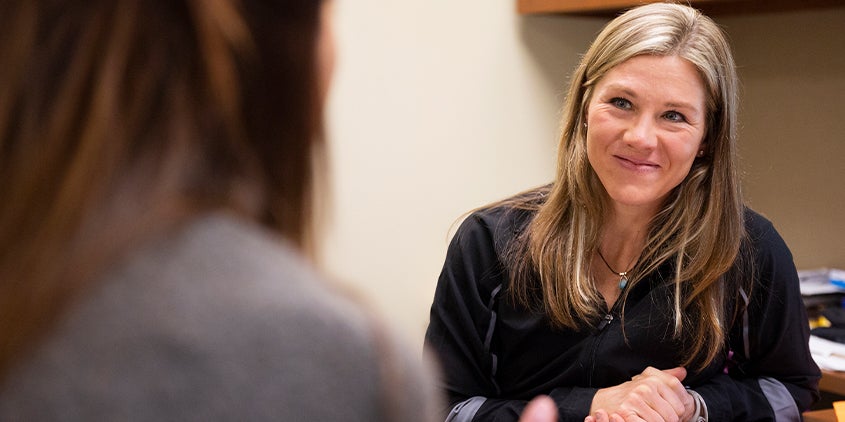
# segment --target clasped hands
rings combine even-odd
[[[680,367],[664,370],[648,367],[640,374],[633,377],[630,381],[611,387],[598,390],[591,405],[590,414],[584,422],[684,422],[691,419],[695,410],[695,399],[688,393],[682,383],[686,375],[686,370]],[[531,402],[522,415],[519,422],[557,422],[557,409],[549,397],[539,397]]]

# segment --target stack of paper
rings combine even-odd
[[[809,347],[813,358],[821,369],[825,369],[839,371],[845,371],[845,344],[835,342],[811,335],[809,342]]]

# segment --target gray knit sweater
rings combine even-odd
[[[360,307],[332,292],[308,267],[289,245],[258,227],[222,213],[202,217],[160,240],[133,252],[67,312],[36,353],[11,372],[0,389],[0,420],[170,420],[383,421],[385,404],[389,404],[400,421],[430,421],[436,416],[431,376],[413,354],[384,351],[397,350],[392,340],[387,347],[376,347],[377,330]]]

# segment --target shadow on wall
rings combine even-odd
[[[577,65],[581,57],[600,30],[610,20],[606,18],[544,15],[529,15],[519,17],[519,31],[521,40],[526,50],[537,66],[551,92],[555,93],[558,102],[562,105],[569,81],[569,77]]]

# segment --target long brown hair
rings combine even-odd
[[[36,343],[70,301],[91,285],[91,280],[124,250],[198,212],[227,208],[279,232],[300,246],[308,244],[314,169],[320,158],[320,108],[315,69],[320,0],[255,1],[251,0],[9,0],[0,4],[0,87],[0,197],[5,199],[0,211],[0,378],[23,352]]]
[[[551,186],[521,196],[509,202],[510,206],[537,210],[523,236],[515,241],[510,256],[512,278],[511,297],[525,305],[536,305],[534,298],[538,289],[542,292],[542,307],[554,325],[574,329],[583,328],[583,321],[596,321],[604,302],[594,284],[589,270],[590,260],[597,249],[608,202],[607,194],[588,162],[586,153],[585,110],[597,82],[613,67],[637,55],[675,55],[690,61],[700,72],[707,94],[707,130],[702,144],[705,154],[694,161],[690,172],[651,221],[644,251],[631,273],[635,275],[628,285],[633,286],[666,262],[672,262],[674,271],[674,335],[687,341],[684,365],[697,364],[699,368],[711,362],[724,347],[726,321],[731,311],[725,308],[725,273],[737,262],[740,246],[744,239],[743,205],[737,169],[736,144],[737,80],[734,62],[725,36],[714,22],[694,9],[683,5],[657,3],[632,9],[610,22],[596,38],[573,75],[564,109],[556,179]],[[626,296],[620,298],[624,307]]]

